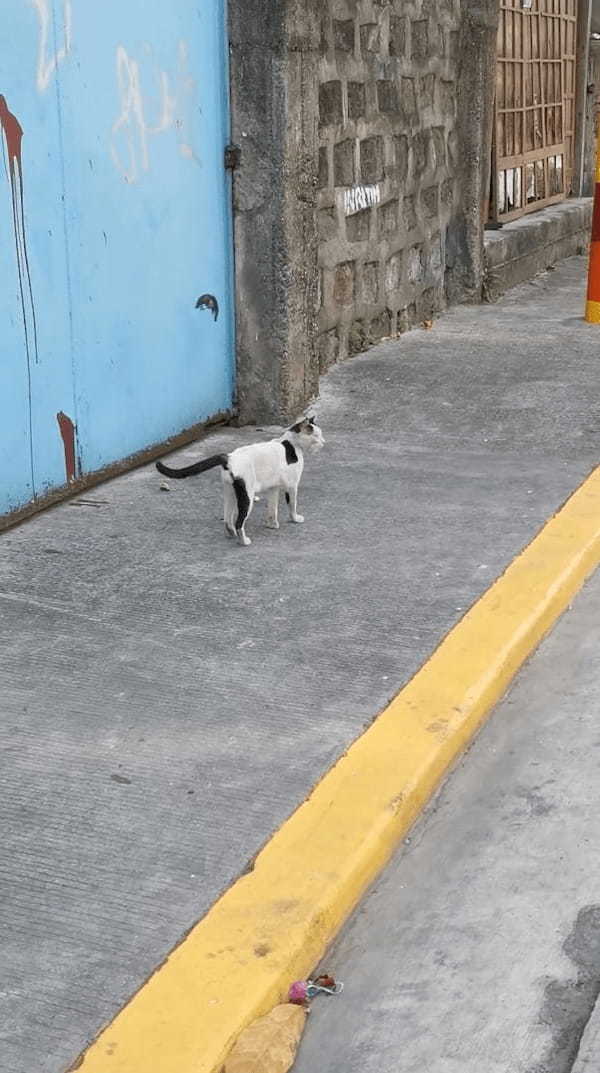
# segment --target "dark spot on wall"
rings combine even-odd
[[[347,87],[348,101],[348,115],[350,119],[357,119],[365,115],[366,109],[366,93],[365,84],[361,82],[349,82]]]
[[[340,81],[334,80],[321,85],[319,91],[319,114],[320,124],[324,126],[341,123],[343,118],[342,95],[342,85]]]
[[[207,309],[212,312],[214,321],[217,321],[219,313],[219,307],[218,302],[215,296],[207,293],[200,296],[196,302],[195,308]]]

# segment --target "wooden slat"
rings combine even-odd
[[[517,167],[521,164],[534,162],[548,156],[555,156],[563,154],[565,151],[564,144],[560,143],[555,145],[547,147],[543,147],[523,154],[508,155],[498,159],[498,166],[499,170],[503,170]]]
[[[540,209],[564,200],[564,194],[561,194],[546,198],[542,203],[537,201],[526,205],[522,208],[509,211],[501,214],[500,218],[502,222],[508,222]]]
[[[500,0],[494,136],[493,141],[492,212],[497,220],[509,220],[561,199],[570,191],[573,166],[575,107],[575,63],[577,0],[533,0],[531,9],[522,9],[521,0]],[[527,202],[528,184],[530,192],[532,172],[534,200]],[[562,182],[563,190],[556,191],[557,182]],[[556,158],[560,158],[561,168],[556,167]]]

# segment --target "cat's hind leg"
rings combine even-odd
[[[249,493],[245,480],[241,477],[234,477],[233,482],[233,487],[237,503],[237,517],[235,523],[235,528],[239,543],[244,546],[249,546],[252,542],[245,532],[245,524],[251,512],[254,502],[254,495]]]
[[[297,486],[290,486],[286,494],[286,501],[288,505],[290,517],[290,521],[300,524],[304,522],[304,516],[297,513]]]
[[[269,491],[267,495],[267,509],[265,519],[265,523],[266,527],[274,529],[279,529],[278,513],[279,497],[279,488],[276,488]]]
[[[236,537],[236,530],[235,525],[238,509],[236,495],[232,483],[227,480],[223,480],[224,504],[224,521],[225,531],[228,536],[232,537]]]

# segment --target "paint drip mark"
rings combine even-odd
[[[36,364],[39,360],[36,317],[27,247],[24,211],[24,195],[21,145],[23,131],[17,119],[9,110],[4,96],[0,94],[0,127],[4,136],[2,145],[11,191],[13,227],[14,233],[20,298],[22,311],[26,353],[29,371],[32,353]]]
[[[75,432],[75,427],[71,419],[61,411],[57,415],[57,419],[64,447],[66,476],[69,484],[74,482],[76,475]]]

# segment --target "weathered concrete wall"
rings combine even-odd
[[[238,407],[241,421],[279,419],[295,414],[318,389],[318,372],[378,340],[430,317],[449,301],[480,298],[484,272],[482,207],[489,184],[489,156],[498,0],[270,0],[229,0],[230,18],[233,137],[242,148],[242,164],[234,179],[238,379]]]
[[[585,122],[585,149],[583,165],[583,195],[589,197],[593,196],[595,183],[596,139],[596,133],[600,119],[600,41],[592,39],[589,46],[587,96],[587,102]]]
[[[237,368],[237,407],[241,422],[285,419],[298,413],[319,387],[315,343],[317,237],[314,204],[316,145],[318,34],[317,3],[313,0],[229,0],[229,18],[233,141],[242,148],[241,166],[234,174],[234,223],[236,274]]]
[[[499,0],[462,0],[459,44],[457,130],[460,202],[448,229],[446,260],[446,294],[449,302],[480,300],[485,276],[484,230],[489,204],[493,108],[496,79]]]

